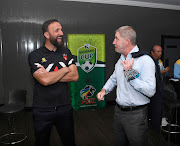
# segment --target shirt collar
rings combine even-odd
[[[43,51],[45,53],[47,53],[52,52],[50,50],[45,47],[45,46],[44,44]]]
[[[139,50],[139,49],[137,45],[129,52],[128,56],[127,54],[127,59],[131,60],[132,56],[132,53],[140,51]],[[124,55],[122,53],[121,55],[121,60],[124,61],[125,59]]]
[[[44,44],[43,51],[45,53],[50,53],[50,52],[54,53],[59,51],[60,49],[61,48],[57,48],[55,52],[52,50],[50,50],[47,48],[46,47]]]

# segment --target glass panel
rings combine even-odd
[[[4,91],[3,88],[3,66],[2,68],[3,62],[3,51],[2,53],[3,50],[2,41],[1,28],[0,31],[0,104],[3,104],[4,99],[3,96]]]

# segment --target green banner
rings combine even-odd
[[[103,101],[99,102],[96,97],[97,93],[101,90],[105,82],[105,35],[103,34],[68,34],[68,47],[74,57],[78,71],[79,75],[79,79],[78,82],[72,82],[71,81],[70,86],[72,101],[72,105],[74,109],[74,110],[85,109],[100,108],[105,107],[105,101]]]

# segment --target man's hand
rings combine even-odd
[[[168,65],[165,69],[160,71],[161,75],[163,75],[170,71],[170,67]]]
[[[37,71],[38,74],[46,73],[48,71],[43,67],[45,66],[40,65],[36,66],[39,68]]]
[[[132,69],[133,61],[134,63],[134,58],[132,58],[130,62],[129,59],[127,59],[123,62],[122,60],[121,62],[123,66],[124,70],[128,70]]]
[[[168,65],[165,69],[166,72],[169,72],[170,71],[170,67]]]
[[[104,96],[106,92],[105,88],[104,90],[103,88],[96,96],[98,100],[99,101],[103,101],[104,100]]]

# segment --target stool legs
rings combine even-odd
[[[177,118],[178,111],[177,113],[178,108],[176,106],[175,111],[173,112],[171,108],[170,113],[169,119],[168,130],[168,146],[170,145],[170,135],[171,133],[174,134],[180,133],[180,131],[178,131],[178,129],[180,126],[179,127],[177,119],[178,117]],[[172,124],[172,123],[174,112],[175,114],[175,124]],[[171,127],[174,127],[175,129],[176,130],[172,129],[175,131],[171,131]]]
[[[167,143],[168,141],[168,146],[170,145],[171,134],[179,134],[180,132],[180,126],[178,124],[177,117],[178,119],[177,115],[178,113],[177,112],[178,108],[174,108],[176,109],[169,109],[169,122],[168,120],[169,123],[167,129],[161,125],[161,130],[167,133],[168,135],[168,140]],[[172,122],[174,113],[175,111],[175,124],[172,124]],[[162,135],[161,131],[160,134],[161,135]]]
[[[169,146],[170,142],[170,137],[171,129],[171,125],[172,117],[171,119],[172,116],[171,115],[172,113],[170,109],[169,123],[168,126],[168,146]]]
[[[27,124],[25,111],[24,110],[25,118],[25,124],[24,122],[25,129],[21,132],[17,132],[15,126],[15,118],[13,114],[13,116],[9,116],[8,119],[8,133],[5,134],[0,137],[0,143],[9,145],[13,145],[19,143],[23,141],[27,138]]]

